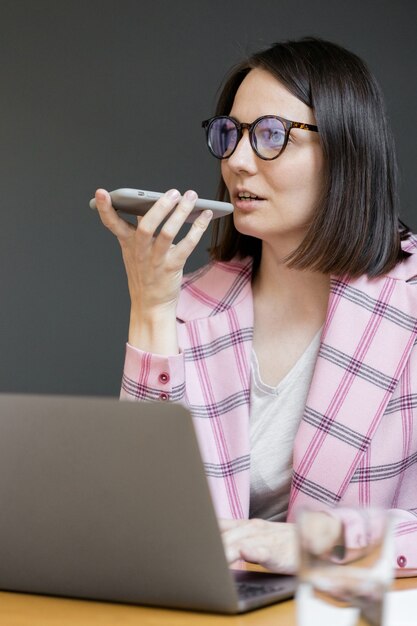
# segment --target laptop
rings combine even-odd
[[[115,399],[99,398],[0,394],[0,589],[4,590],[233,614],[263,606],[294,596],[296,583],[295,577],[228,569],[221,538],[190,414],[181,406],[169,403],[121,402]]]

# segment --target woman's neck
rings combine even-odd
[[[254,297],[264,300],[272,299],[276,302],[286,302],[286,309],[296,308],[304,310],[312,308],[317,311],[317,307],[327,309],[330,284],[329,276],[317,271],[289,268],[275,252],[274,250],[264,245],[259,267],[253,282]]]
[[[329,276],[309,270],[299,270],[290,268],[273,254],[266,251],[262,256],[259,268],[253,282],[254,328],[253,347],[256,353],[263,381],[272,386],[276,386],[290,370],[305,351],[314,337],[322,327],[326,318],[329,295]]]

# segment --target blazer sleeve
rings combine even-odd
[[[165,401],[184,402],[185,394],[184,357],[182,353],[172,356],[165,356],[144,352],[127,344],[120,399],[125,400],[136,400],[149,401],[156,400]]]
[[[394,560],[393,565],[396,577],[412,577],[417,576],[417,521],[415,515],[411,512],[400,509],[390,509],[386,512],[391,514],[393,519],[394,543]],[[340,509],[334,509],[326,511],[330,515],[337,518],[342,522],[344,531],[343,534],[346,561],[349,561],[350,553],[354,554],[358,551],[366,547],[369,536],[369,529],[364,527],[363,518],[358,510],[341,507]]]
[[[407,511],[394,509],[396,515],[395,536],[395,550],[396,548],[395,560],[396,576],[400,577],[417,576],[417,521],[415,515]]]

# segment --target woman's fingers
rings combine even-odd
[[[184,265],[188,257],[196,246],[207,227],[212,215],[212,211],[204,212],[203,216],[199,215],[195,221],[187,234],[175,247],[175,252],[172,251],[173,243],[187,219],[194,209],[196,201],[198,197],[194,191],[189,190],[177,202],[176,206],[171,203],[164,212],[158,215],[152,208],[152,215],[146,215],[143,219],[139,231],[143,231],[145,238],[145,243],[151,232],[155,233],[156,227],[160,225],[161,217],[168,215],[168,217],[155,238],[153,244],[153,248],[155,259],[163,257],[169,252],[170,258],[177,265]],[[142,233],[138,232],[137,237],[141,239]]]
[[[222,520],[220,524],[227,559],[229,564],[239,559],[261,564],[272,571],[283,573],[294,573],[297,565],[297,544],[294,524],[271,522],[253,519],[251,520],[238,520],[230,521]]]
[[[179,191],[172,189],[159,198],[143,217],[138,218],[136,227],[119,217],[112,205],[109,193],[101,188],[96,191],[96,203],[102,222],[119,240],[127,274],[132,307],[138,320],[142,320],[149,312],[168,305],[172,308],[178,299],[185,262],[200,240],[212,217],[212,211],[204,211],[194,222],[185,236],[177,245],[173,245],[174,240],[189,215],[193,211],[197,197],[196,193],[190,190],[181,198]]]
[[[128,243],[129,248],[132,248],[132,236],[136,230],[134,247],[140,258],[152,248],[152,257],[157,265],[169,252],[171,261],[177,267],[183,266],[206,230],[212,218],[212,211],[207,210],[202,212],[194,221],[186,235],[173,248],[173,242],[187,218],[193,210],[197,199],[197,194],[191,190],[187,191],[182,198],[178,190],[174,189],[170,190],[163,195],[144,216],[139,218],[137,227],[121,218],[112,205],[110,195],[105,189],[98,189],[95,194],[97,210],[103,223],[119,240],[123,247]],[[155,234],[161,225],[160,233]]]
[[[137,230],[136,239],[138,244],[144,252],[152,243],[152,252],[154,261],[156,265],[167,256],[170,266],[179,268],[184,266],[186,261],[197,245],[210,223],[213,213],[209,210],[204,211],[195,219],[186,235],[173,247],[173,243],[180,230],[193,210],[198,196],[194,191],[190,190],[186,192],[182,198],[176,190],[171,190],[164,195],[141,220]],[[166,217],[167,218],[157,235],[156,231]]]
[[[175,252],[177,261],[179,264],[184,265],[186,261],[199,242],[204,233],[207,229],[214,213],[210,210],[205,210],[195,219],[187,234],[176,246]]]
[[[155,241],[155,250],[157,254],[163,255],[170,249],[175,238],[184,224],[187,218],[194,208],[195,203],[197,199],[197,194],[193,191],[189,189],[179,201],[175,209],[171,214],[162,227]]]
[[[138,225],[136,237],[138,244],[144,246],[149,245],[154,239],[156,231],[172,211],[177,212],[176,205],[184,203],[180,200],[181,196],[178,190],[172,189],[167,192],[158,200],[155,203],[147,213],[143,216]],[[166,227],[166,223],[161,230],[162,231]],[[159,237],[161,233],[157,236]]]
[[[105,189],[97,189],[95,196],[97,210],[102,222],[119,240],[123,240],[131,236],[133,231],[135,230],[135,227],[124,220],[120,217],[112,205],[110,194]]]

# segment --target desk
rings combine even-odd
[[[0,626],[296,626],[295,604],[293,600],[282,602],[269,607],[238,616],[227,616],[135,606],[47,597],[23,594],[0,592]],[[417,578],[395,580],[394,587],[395,590],[417,588]]]

